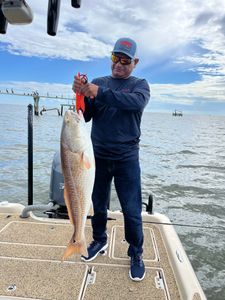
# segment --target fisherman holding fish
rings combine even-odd
[[[96,166],[94,186],[92,196],[94,214],[92,218],[93,240],[87,249],[88,255],[82,255],[82,259],[88,262],[96,258],[99,253],[103,251],[108,247],[106,230],[107,220],[107,209],[109,201],[111,184],[113,179],[124,217],[125,237],[129,245],[128,251],[128,255],[131,259],[129,275],[132,280],[137,281],[141,281],[145,275],[145,268],[142,256],[143,250],[143,232],[141,212],[142,212],[141,181],[139,158],[139,144],[141,132],[140,127],[143,111],[149,100],[150,96],[149,85],[146,80],[135,77],[131,75],[139,60],[136,55],[137,46],[135,41],[129,38],[121,38],[115,43],[111,58],[112,62],[111,67],[112,72],[111,76],[106,76],[94,79],[91,83],[83,83],[79,76],[75,76],[73,87],[74,92],[85,95],[85,107],[84,118],[86,122],[92,120],[91,138],[93,146]]]

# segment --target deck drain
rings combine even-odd
[[[10,291],[11,292],[16,290],[16,285],[14,284],[12,284],[7,287],[7,291]]]

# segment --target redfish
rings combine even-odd
[[[91,206],[91,197],[94,183],[95,171],[95,163],[92,143],[89,135],[85,127],[85,123],[82,112],[73,112],[69,110],[65,112],[61,133],[61,160],[62,170],[64,177],[64,197],[70,221],[74,227],[74,232],[70,241],[62,257],[63,260],[75,253],[80,254],[84,256],[88,256],[85,235],[85,227],[87,216]]]

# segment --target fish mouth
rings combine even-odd
[[[77,123],[78,123],[82,120],[83,116],[82,111],[79,110],[78,112],[70,110],[69,110],[67,111],[66,112],[66,117],[69,119],[71,119]]]

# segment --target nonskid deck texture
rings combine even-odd
[[[93,262],[85,263],[81,261],[79,256],[73,256],[68,260],[61,263],[61,258],[65,248],[72,235],[72,226],[68,223],[51,220],[47,222],[30,218],[22,219],[18,216],[6,214],[0,214],[0,299],[19,297],[23,299],[58,299],[62,300],[87,299],[93,300],[114,299],[149,299],[160,300],[167,299],[176,300],[181,299],[179,293],[174,276],[160,232],[156,225],[144,224],[144,260],[146,268],[146,276],[142,282],[134,282],[130,280],[128,275],[130,262],[127,256],[127,244],[124,239],[123,220],[108,220],[109,247],[106,255],[97,257]],[[91,229],[90,220],[88,220],[86,230],[87,243],[91,242]],[[199,300],[198,295],[192,299]]]

